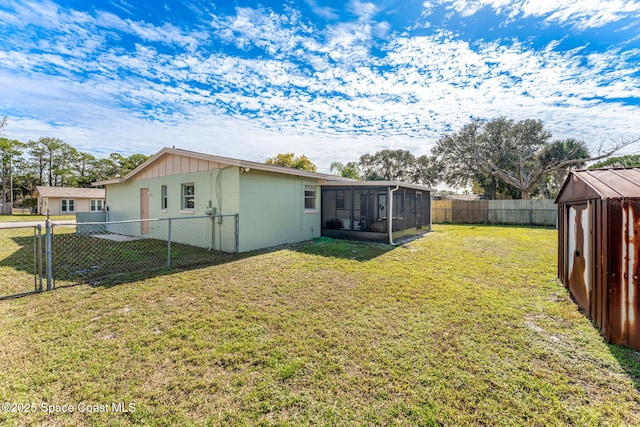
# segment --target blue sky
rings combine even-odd
[[[371,2],[314,0],[249,2],[245,1],[78,1],[0,0],[0,115],[10,116],[3,136],[25,141],[43,136],[58,137],[77,148],[101,156],[112,152],[153,154],[165,145],[256,161],[284,152],[307,155],[326,173],[332,161],[350,161],[382,149],[407,149],[416,154],[428,154],[441,134],[459,129],[473,117],[490,118],[503,115],[515,119],[542,119],[555,138],[579,138],[595,148],[640,131],[640,0],[388,0]]]

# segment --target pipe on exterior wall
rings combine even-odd
[[[389,197],[388,206],[387,216],[388,222],[388,234],[389,244],[394,245],[392,232],[393,222],[393,193],[399,189],[399,185],[395,185],[397,186],[393,189],[389,188],[388,195],[389,193],[388,199]]]

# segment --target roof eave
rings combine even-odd
[[[115,184],[128,181],[152,163],[165,154],[171,154],[191,157],[237,167],[243,168],[254,169],[269,172],[298,176],[322,180],[342,180],[346,181],[350,179],[336,176],[307,171],[303,170],[271,165],[249,161],[218,156],[186,150],[165,147],[141,164],[122,178],[93,183],[94,186]]]
[[[366,187],[386,187],[397,186],[414,189],[422,191],[434,192],[435,190],[432,188],[424,186],[417,184],[407,183],[399,181],[365,181],[352,180],[348,181],[343,181],[337,182],[335,181],[324,184],[327,186],[343,186]]]
[[[97,186],[101,186],[113,184],[120,183],[125,181],[124,178],[117,178],[115,179],[100,181],[92,182],[91,185],[95,187]]]

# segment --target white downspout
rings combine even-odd
[[[388,232],[389,244],[394,245],[392,233],[393,219],[393,193],[399,189],[399,185],[395,185],[397,186],[393,189],[389,189],[389,193],[388,191],[389,196],[388,211],[387,215],[388,219]]]

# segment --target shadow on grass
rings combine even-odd
[[[147,238],[123,241],[116,241],[83,234],[70,233],[54,235],[52,255],[52,266],[55,289],[79,285],[109,287],[187,270],[228,263],[265,253],[286,249],[302,253],[326,257],[354,260],[361,262],[372,260],[394,249],[392,245],[378,243],[333,239],[321,237],[310,241],[236,254],[207,249],[173,242],[169,248],[167,241]],[[12,244],[18,248],[6,258],[0,260],[0,274],[5,266],[22,273],[34,275],[34,238],[26,237],[11,237]],[[26,294],[27,288],[9,292],[0,287],[0,296],[7,296],[15,294]],[[46,259],[43,259],[41,268],[44,276],[46,275]],[[169,253],[171,257],[170,267],[167,261]],[[46,289],[46,277],[42,278]],[[43,248],[43,258],[46,252]]]
[[[609,350],[616,359],[634,385],[635,389],[640,392],[640,352],[632,348],[622,346],[614,344],[608,344]]]
[[[0,238],[0,299],[4,299],[14,297],[32,294],[40,291],[39,272],[39,267],[36,252],[38,239],[29,228],[23,230],[27,235]]]
[[[130,242],[97,242],[102,246],[100,251],[86,251],[79,256],[67,251],[58,251],[53,262],[56,288],[85,284],[107,288],[122,284],[199,268],[229,263],[271,252],[275,252],[286,249],[302,253],[327,257],[350,259],[360,261],[368,261],[394,249],[394,246],[377,243],[322,238],[318,238],[310,241],[283,245],[240,253],[229,253],[181,244],[171,243],[171,268],[167,268],[167,241],[152,239],[143,239]],[[70,234],[63,237],[69,240],[81,238],[89,247],[95,238]],[[66,246],[59,242],[58,246]],[[110,265],[113,270],[109,271]]]
[[[569,292],[569,297],[572,303],[576,305],[579,311],[591,324],[594,329],[600,333],[600,337],[607,346],[610,352],[614,357],[622,368],[638,392],[640,392],[640,350],[637,350],[631,347],[617,344],[609,343],[602,330],[595,320],[590,317],[585,309],[580,306],[580,305]]]
[[[336,239],[321,237],[309,241],[290,246],[289,249],[298,252],[332,258],[337,258],[354,260],[362,262],[371,260],[393,250],[395,246],[387,244],[361,241]]]
[[[232,262],[252,255],[252,253],[241,254],[229,253],[172,242],[170,249],[166,241],[155,239],[142,239],[126,241],[115,241],[87,235],[71,234],[60,234],[54,236],[52,252],[52,267],[55,287],[59,288],[84,284],[107,287],[195,268]],[[34,237],[11,237],[9,240],[18,248],[4,259],[0,260],[0,275],[4,267],[26,274],[33,275]],[[0,286],[0,295],[12,295],[19,292],[7,292]],[[42,259],[42,273],[46,274],[46,259]],[[169,268],[168,261],[169,253],[171,261]],[[0,284],[4,281],[0,277]]]

